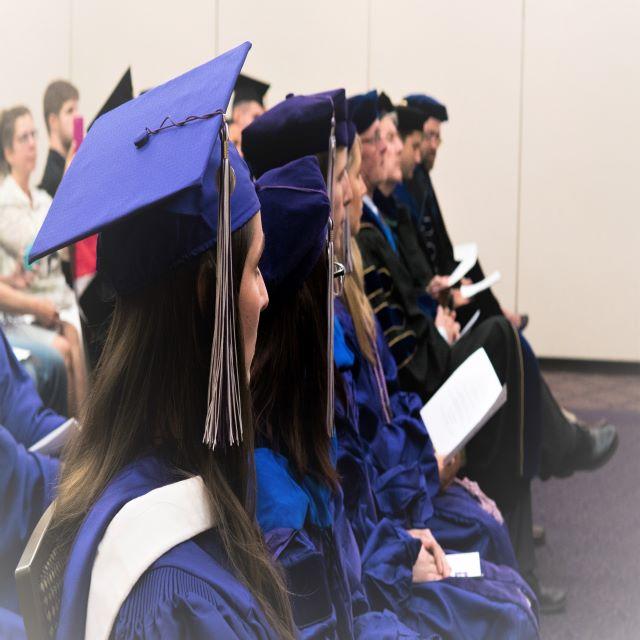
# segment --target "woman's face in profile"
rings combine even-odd
[[[251,242],[246,256],[239,293],[238,305],[244,345],[244,356],[248,379],[250,375],[251,364],[254,357],[260,313],[265,309],[269,301],[267,290],[259,267],[259,263],[264,247],[264,234],[262,228],[260,211],[246,224],[250,225]]]

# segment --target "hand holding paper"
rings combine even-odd
[[[486,423],[506,401],[507,393],[506,386],[502,386],[484,349],[480,348],[465,360],[452,374],[421,410],[420,414],[433,443],[435,451],[446,458],[460,450]]]

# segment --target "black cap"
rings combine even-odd
[[[244,102],[253,101],[257,102],[264,107],[264,96],[270,87],[270,85],[242,74],[239,75],[234,88],[234,95],[232,103],[232,109]]]
[[[125,72],[108,98],[94,119],[90,124],[87,130],[91,128],[98,118],[134,98],[131,74],[131,70],[129,67]]]
[[[394,111],[395,109],[394,105],[389,97],[385,92],[381,92],[378,97],[377,109],[380,116],[382,116]]]
[[[398,130],[403,137],[415,131],[422,131],[424,123],[428,119],[425,113],[420,110],[405,106],[399,105],[395,108],[395,113],[397,114],[398,126]]]

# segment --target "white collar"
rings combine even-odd
[[[368,208],[378,217],[380,217],[380,212],[378,208],[375,204],[371,197],[367,194],[366,193],[363,197],[363,201]]]

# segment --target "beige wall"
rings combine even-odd
[[[485,271],[500,269],[504,277],[495,289],[503,303],[531,313],[529,336],[540,355],[640,361],[640,270],[631,268],[640,244],[640,191],[638,149],[640,145],[640,38],[640,4],[635,0],[613,0],[605,6],[595,0],[393,0],[327,0],[321,4],[300,0],[184,0],[180,4],[148,0],[0,0],[0,107],[23,101],[32,107],[42,132],[41,167],[45,140],[41,111],[42,92],[50,79],[67,76],[81,88],[81,109],[89,121],[125,68],[131,64],[136,91],[152,86],[248,38],[254,45],[244,70],[274,84],[267,98],[273,104],[288,93],[320,90],[343,85],[352,93],[377,86],[397,100],[410,91],[428,91],[447,103],[451,120],[445,126],[434,179],[453,241],[478,241]]]

